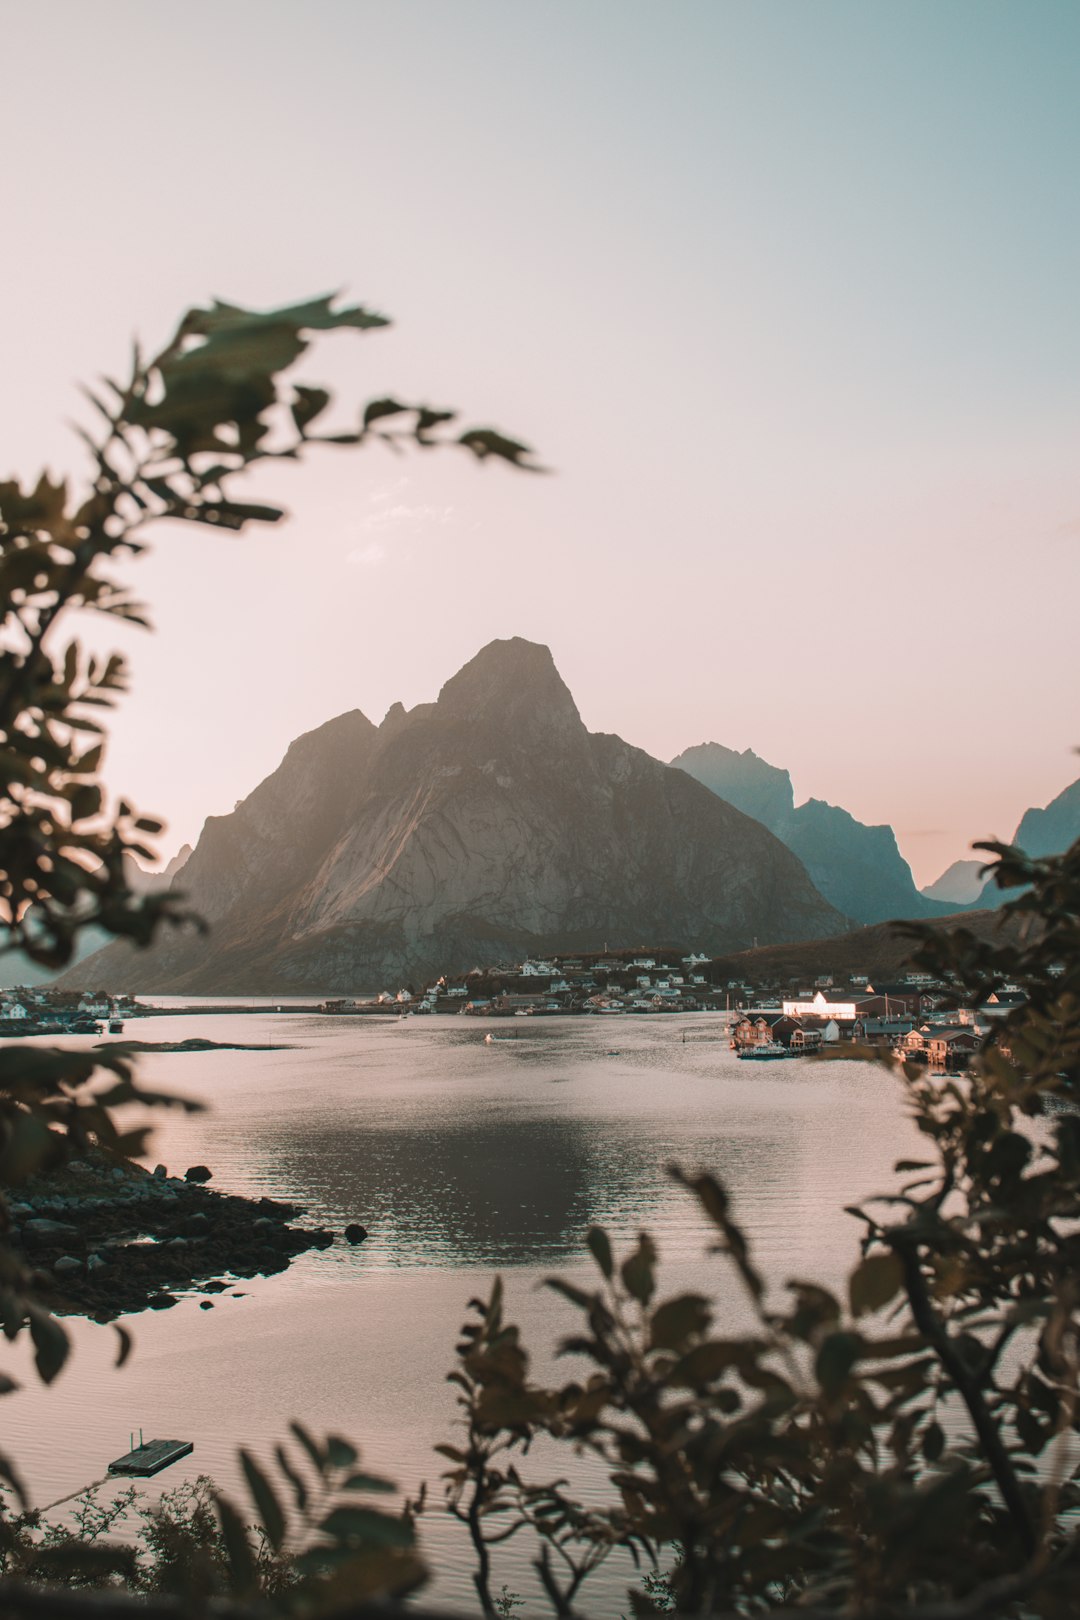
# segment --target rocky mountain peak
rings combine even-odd
[[[544,734],[563,735],[584,730],[576,704],[556,668],[548,647],[518,637],[490,642],[441,688],[436,709],[443,716],[485,727],[493,725],[516,732],[528,741]]]

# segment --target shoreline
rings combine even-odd
[[[103,1157],[72,1162],[61,1172],[35,1178],[10,1201],[12,1249],[37,1271],[40,1288],[55,1314],[84,1316],[103,1322],[148,1309],[165,1309],[177,1304],[181,1295],[226,1293],[235,1281],[282,1272],[299,1254],[333,1246],[336,1235],[327,1228],[293,1224],[306,1213],[301,1207],[264,1197],[256,1199],[215,1191],[204,1185],[212,1173],[203,1166],[196,1166],[184,1177],[169,1176],[160,1164],[153,1173],[131,1163],[106,1162]],[[360,1225],[346,1228],[346,1242],[357,1243],[368,1235]],[[201,1300],[203,1308],[212,1308],[212,1296]]]

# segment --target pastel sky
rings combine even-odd
[[[663,759],[710,738],[790,767],[798,794],[839,802],[865,821],[891,821],[921,883],[983,835],[1010,835],[1027,805],[1044,803],[1076,776],[1080,570],[1080,5],[1054,0],[303,0],[0,0],[6,74],[0,134],[5,247],[0,329],[0,471],[86,470],[66,422],[82,413],[75,383],[122,365],[132,333],[158,343],[185,306],[213,296],[263,307],[338,288],[395,318],[389,333],[338,337],[309,355],[300,374],[353,400],[393,391],[461,410],[535,444],[555,476],[532,479],[453,455],[329,454],[260,486],[293,513],[277,531],[233,540],[164,527],[134,577],[153,610],[156,635],[129,638],[135,689],[115,719],[109,781],[170,821],[166,854],[267,775],[295,735],[352,706],[378,721],[392,701],[423,702],[488,639],[518,634],[549,644],[590,728],[617,732]]]

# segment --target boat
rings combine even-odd
[[[122,1020],[114,1017],[109,1019],[108,1028],[109,1034],[119,1034],[123,1032],[124,1025]]]
[[[755,1045],[749,1045],[737,1049],[736,1055],[741,1060],[766,1060],[794,1058],[799,1054],[780,1043],[771,1041]]]

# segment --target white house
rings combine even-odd
[[[810,1000],[804,999],[785,1000],[782,1005],[783,1012],[786,1016],[795,1017],[811,1016],[838,1021],[853,1021],[856,1016],[856,1006],[854,1002],[829,1002],[823,991],[818,990]]]

